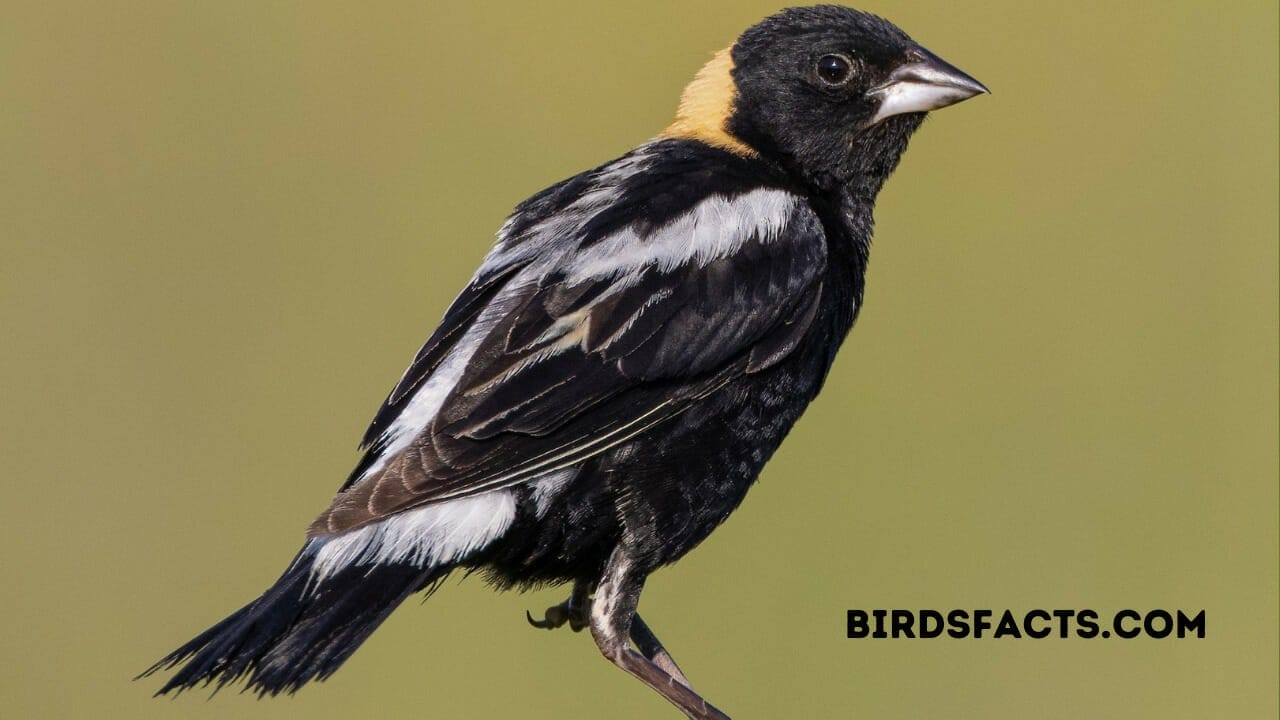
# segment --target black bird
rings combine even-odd
[[[695,547],[736,508],[774,451],[819,389],[861,306],[875,199],[926,113],[987,91],[983,85],[935,56],[880,17],[842,7],[818,6],[785,10],[755,25],[703,67],[683,93],[676,120],[659,136],[618,159],[559,183],[523,202],[500,229],[496,244],[380,408],[363,441],[364,456],[326,511],[309,528],[307,541],[283,575],[262,596],[167,656],[146,673],[181,665],[158,693],[241,680],[262,696],[288,692],[332,674],[403,599],[437,585],[452,570],[481,571],[500,588],[572,583],[572,596],[533,625],[588,627],[604,657],[656,690],[691,718],[726,718],[700,697],[635,610],[647,576]]]

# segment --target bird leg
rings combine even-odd
[[[546,609],[543,620],[537,620],[526,610],[526,618],[531,626],[541,629],[556,629],[567,623],[575,633],[589,626],[591,600],[589,588],[586,583],[577,582],[571,595],[566,601]],[[691,687],[690,682],[654,633],[639,615],[635,614],[632,621],[629,634],[632,643],[640,653],[668,674],[687,687]]]
[[[683,685],[691,688],[691,684],[657,637],[637,612],[633,617],[629,635],[632,642],[641,654]]]
[[[546,609],[543,620],[535,620],[531,613],[526,611],[527,620],[533,627],[543,629],[555,629],[562,626],[567,622],[574,632],[579,632],[589,626],[590,600],[590,589],[585,582],[577,581],[574,586],[571,596],[564,602]]]
[[[690,720],[729,720],[728,716],[712,706],[687,685],[659,664],[628,645],[627,638],[641,637],[636,646],[645,646],[656,655],[659,651],[669,659],[654,635],[641,620],[638,634],[636,610],[645,577],[631,570],[631,560],[620,546],[613,553],[606,567],[604,575],[596,590],[591,607],[590,624],[592,634],[602,654],[617,666],[643,682],[681,710]]]

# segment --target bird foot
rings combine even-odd
[[[589,626],[589,604],[577,602],[572,597],[562,603],[546,609],[543,620],[537,620],[526,610],[526,616],[530,625],[536,628],[551,630],[561,627],[567,623],[574,632],[579,632]]]

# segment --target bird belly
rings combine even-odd
[[[517,514],[505,536],[478,560],[498,586],[532,586],[598,578],[613,548],[626,543],[638,562],[651,571],[679,559],[708,536],[739,505],[769,459],[816,392],[825,368],[800,360],[739,379],[671,421],[538,487],[536,483],[517,490]]]
[[[741,378],[674,420],[663,431],[649,434],[610,458],[606,466],[622,526],[621,542],[629,546],[633,556],[650,570],[674,562],[698,545],[738,507],[766,464],[813,397],[822,376],[813,365],[794,361],[760,374]]]

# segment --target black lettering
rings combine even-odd
[[[1006,609],[1002,615],[993,637],[998,639],[1010,634],[1014,638],[1021,638],[1019,627],[1015,617],[1011,610]]]
[[[1144,628],[1148,636],[1159,639],[1165,638],[1172,632],[1173,626],[1172,618],[1169,613],[1163,610],[1157,609],[1148,612],[1144,619]]]
[[[1188,632],[1195,630],[1197,638],[1204,639],[1206,628],[1206,617],[1205,610],[1201,609],[1194,617],[1188,618],[1180,609],[1177,613],[1178,631],[1177,637],[1182,638],[1186,637]]]
[[[951,611],[947,617],[949,627],[947,631],[948,635],[954,638],[964,638],[969,635],[970,629],[968,621],[970,616],[967,611],[959,609]]]
[[[1122,638],[1129,639],[1133,638],[1140,634],[1141,630],[1137,626],[1127,629],[1121,623],[1127,619],[1138,621],[1142,616],[1136,611],[1131,609],[1126,609],[1117,612],[1114,617],[1113,621],[1113,625],[1116,635]]]
[[[1058,638],[1069,638],[1071,620],[1075,613],[1073,610],[1065,609],[1057,609],[1052,612],[1053,616],[1059,620]]]
[[[975,609],[973,616],[974,621],[973,626],[973,637],[976,639],[982,639],[983,631],[991,628],[990,618],[992,614],[992,610]]]
[[[910,611],[896,609],[892,611],[892,634],[895,639],[901,637],[914,639],[915,635],[913,631],[914,621],[914,617]]]
[[[1050,618],[1049,612],[1037,609],[1029,611],[1025,616],[1024,621],[1024,629],[1027,636],[1037,639],[1043,639],[1049,635],[1051,631],[1047,624]],[[1043,620],[1046,624],[1040,629],[1033,628],[1032,623],[1033,618]]]
[[[1085,609],[1076,614],[1076,618],[1078,627],[1077,634],[1080,638],[1090,639],[1096,637],[1099,633],[1099,626],[1096,621],[1098,617],[1097,613],[1090,609]]]
[[[925,609],[919,610],[919,637],[927,639],[938,638],[941,634],[944,623],[942,614],[935,610]]]
[[[868,619],[867,613],[863,610],[847,610],[847,637],[850,639],[859,639],[866,638],[869,632]]]
[[[888,636],[884,628],[884,624],[886,613],[885,609],[877,609],[872,612],[875,619],[875,629],[872,635],[873,638],[880,639],[887,638]]]

